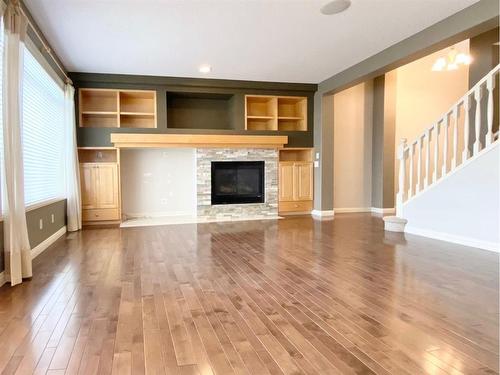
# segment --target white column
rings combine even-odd
[[[407,197],[408,199],[412,197],[413,193],[413,167],[414,159],[413,161],[414,149],[414,143],[413,143],[409,145],[409,158],[408,156],[409,162],[409,169],[408,188],[408,192]]]
[[[481,107],[482,87],[478,86],[475,91],[474,93],[474,97],[476,102],[475,113],[475,140],[473,150],[474,155],[478,153],[480,150],[481,145],[480,141],[481,121]]]
[[[469,156],[469,140],[470,128],[469,117],[470,103],[469,96],[468,93],[464,99],[463,107],[464,111],[464,148],[462,156],[462,162],[463,162],[467,160]]]
[[[420,193],[421,183],[421,162],[422,154],[421,150],[422,144],[422,137],[420,136],[417,141],[417,146],[416,144],[417,150],[417,178],[416,189],[416,193]]]
[[[449,113],[445,115],[444,124],[444,129],[443,133],[444,139],[443,146],[442,171],[441,176],[445,176],[447,172],[447,168],[448,150],[448,133],[449,117]]]
[[[458,144],[458,106],[453,107],[453,152],[451,164],[451,168],[452,170],[457,167],[456,166],[457,164]]]
[[[430,176],[430,129],[428,129],[425,134],[426,146],[425,167],[424,188],[428,187]]]
[[[440,122],[438,121],[434,126],[434,158],[433,179],[433,183],[437,181],[438,177],[438,173],[439,149],[439,128]]]
[[[488,98],[487,111],[487,127],[486,142],[486,146],[490,145],[493,141],[493,124],[494,106],[493,91],[495,84],[494,75],[492,74],[487,81]]]
[[[396,199],[396,216],[401,217],[403,216],[402,208],[404,200],[405,189],[406,171],[406,165],[405,154],[406,144],[407,140],[404,138],[400,140],[400,144],[398,148],[397,157],[399,161],[399,173],[398,177],[399,181],[398,191]]]

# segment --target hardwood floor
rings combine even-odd
[[[0,289],[0,370],[5,374],[220,374],[498,374],[499,287],[498,254],[408,235],[384,234],[381,219],[365,214],[337,215],[334,221],[315,221],[306,216],[275,221],[243,222],[120,229],[93,229],[70,235],[59,241],[35,260],[34,279],[13,288],[5,286]]]

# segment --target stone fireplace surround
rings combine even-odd
[[[261,218],[278,216],[278,149],[248,148],[196,148],[196,174],[197,184],[196,188],[197,196],[197,214],[198,218],[207,220],[228,219],[236,219],[257,217]],[[211,205],[211,161],[265,161],[265,183],[264,187],[265,195],[265,203],[217,205]]]

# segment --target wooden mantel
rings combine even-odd
[[[115,147],[120,148],[184,148],[188,147],[205,148],[281,148],[288,143],[288,136],[270,135],[219,135],[209,134],[205,135],[201,134],[152,134],[130,133],[111,133],[111,142]]]

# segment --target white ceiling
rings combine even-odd
[[[69,71],[231,79],[317,83],[472,4],[478,0],[352,0],[352,6],[345,13],[325,17],[319,11],[325,0],[24,0],[36,20]],[[211,64],[212,72],[208,74],[198,73],[198,67],[203,64]]]

